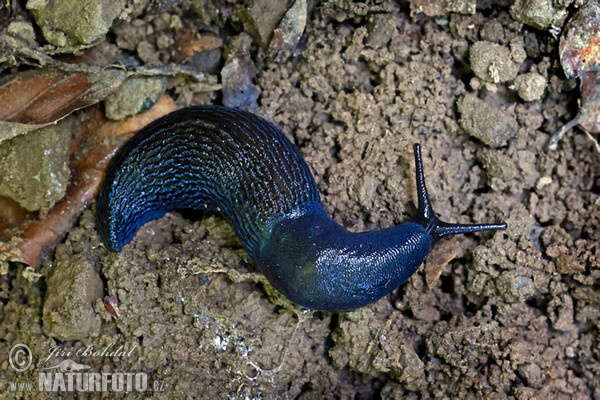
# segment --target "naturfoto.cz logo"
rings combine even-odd
[[[92,372],[90,366],[67,358],[53,365],[38,370],[37,391],[43,392],[144,392],[148,390],[163,391],[163,381],[154,381],[149,389],[148,374],[141,372]],[[23,344],[16,344],[9,352],[9,363],[15,371],[21,373],[26,371],[32,366],[33,356],[29,347]],[[130,356],[135,348],[127,352],[120,347],[111,351],[112,344],[103,349],[97,351],[89,347],[74,353],[81,357],[122,356]],[[35,390],[31,382],[13,382],[10,386],[11,391],[16,392],[31,391]],[[43,360],[41,364],[47,363],[52,356],[72,356],[73,352],[56,347],[49,350],[50,355]]]
[[[148,388],[148,381],[146,373],[119,373],[69,372],[39,372],[38,377],[38,391],[55,392],[106,392],[110,391],[115,392],[120,392],[125,391],[130,392],[134,391],[141,392],[145,392]]]

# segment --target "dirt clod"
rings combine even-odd
[[[61,47],[73,44],[88,44],[105,35],[108,31],[113,21],[119,14],[124,5],[124,0],[109,1],[101,0],[85,0],[49,2],[37,0],[29,0],[26,7],[32,12],[46,40],[55,45]]]
[[[167,79],[163,77],[130,77],[117,92],[112,94],[104,100],[105,108],[105,113],[108,118],[115,120],[119,120],[131,115],[149,110],[158,100],[166,88]]]
[[[67,154],[71,136],[67,129],[59,129],[50,126],[0,143],[0,195],[9,197],[18,202],[21,206],[30,211],[40,210],[45,213],[66,194],[69,177],[68,160]],[[61,127],[66,128],[63,123]]]
[[[550,0],[518,0],[510,7],[510,15],[516,20],[539,29],[548,29],[552,27],[560,27],[564,21],[567,15],[566,9],[571,2],[570,0],[559,2],[554,2]]]
[[[515,79],[514,84],[519,96],[526,101],[532,101],[539,100],[543,95],[547,85],[546,79],[541,75],[535,72],[520,75]]]
[[[499,147],[505,145],[508,139],[514,136],[518,128],[518,122],[511,116],[480,99],[470,93],[466,93],[458,102],[458,109],[461,116],[459,122],[462,128],[471,136],[478,139],[485,144],[491,147]]]
[[[470,51],[470,61],[471,67],[476,76],[482,80],[497,83],[509,81],[513,80],[516,76],[520,65],[512,58],[510,49],[499,44],[485,41],[478,41],[471,46]]]
[[[48,287],[47,297],[44,303],[43,316],[44,330],[50,336],[62,340],[79,340],[99,335],[101,322],[93,307],[94,301],[102,296],[104,289],[102,280],[90,261],[85,259],[84,255],[80,254],[67,261],[58,264],[47,279]]]

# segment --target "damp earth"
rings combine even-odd
[[[179,108],[190,104],[223,103],[250,110],[275,123],[298,146],[314,174],[327,212],[342,225],[355,232],[391,227],[410,218],[414,210],[415,192],[412,144],[421,142],[426,179],[433,205],[442,220],[465,223],[508,222],[507,231],[468,235],[440,242],[417,273],[402,286],[374,304],[349,313],[312,312],[293,305],[268,283],[243,249],[233,230],[219,214],[177,210],[144,225],[131,243],[115,254],[104,248],[96,230],[93,201],[38,268],[14,262],[0,264],[0,389],[5,395],[13,382],[37,381],[38,371],[69,357],[56,357],[43,364],[52,348],[134,350],[127,355],[70,358],[96,372],[144,372],[150,384],[143,396],[162,398],[283,398],[398,399],[402,398],[575,399],[600,398],[600,156],[588,137],[576,129],[564,136],[555,152],[547,149],[550,136],[577,114],[578,88],[573,79],[567,79],[557,60],[560,29],[568,18],[567,5],[543,16],[543,1],[424,2],[256,1],[251,5],[221,0],[121,2],[109,13],[93,14],[98,26],[66,30],[54,11],[36,1],[27,1],[28,10],[13,10],[4,29],[25,29],[32,40],[73,49],[104,41],[108,52],[120,52],[144,65],[193,64],[202,67],[205,86],[184,77],[136,77],[105,101],[99,109],[117,119],[148,109],[165,90]],[[33,365],[27,372],[15,372],[7,357],[15,343],[26,343],[33,351]],[[23,161],[0,164],[0,195],[12,190],[6,177],[31,172]],[[61,193],[31,193],[24,183],[15,197],[38,202],[45,213]],[[65,157],[65,141],[45,138],[31,148],[47,146]],[[17,146],[0,143],[2,158],[16,157]],[[68,179],[65,164],[51,158],[62,178]],[[27,398],[45,398],[40,392],[24,393]],[[89,110],[84,109],[74,113],[81,120]],[[119,310],[104,306],[108,297]],[[85,1],[104,8],[104,1]]]

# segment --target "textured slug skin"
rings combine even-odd
[[[108,167],[97,202],[97,223],[99,232],[107,248],[116,252],[129,242],[142,224],[175,208],[189,208],[203,210],[219,210],[233,227],[247,251],[273,285],[295,303],[313,309],[338,311],[354,309],[376,301],[400,285],[417,270],[434,242],[443,235],[490,229],[503,229],[502,226],[458,226],[438,221],[430,207],[421,173],[420,213],[415,220],[384,230],[361,233],[349,232],[327,216],[320,201],[316,183],[307,165],[298,151],[279,129],[263,119],[250,113],[220,106],[196,106],[176,111],[146,126],[118,151]],[[446,231],[436,236],[432,233],[439,222]],[[418,152],[417,167],[421,163]]]

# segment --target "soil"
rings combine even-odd
[[[293,305],[271,287],[250,260],[230,226],[217,214],[174,212],[144,225],[130,244],[117,254],[105,250],[95,229],[93,206],[82,214],[78,222],[34,278],[24,265],[12,264],[0,284],[0,386],[5,394],[10,382],[36,381],[40,369],[68,357],[54,357],[46,364],[42,362],[54,347],[71,350],[123,346],[130,356],[70,358],[97,371],[147,372],[151,389],[143,395],[161,398],[379,398],[600,399],[600,176],[600,158],[591,141],[577,129],[564,137],[555,153],[546,149],[551,134],[576,115],[578,91],[556,62],[558,41],[548,32],[524,27],[511,18],[507,7],[479,10],[473,15],[452,14],[439,18],[411,15],[407,3],[389,3],[354,8],[342,1],[311,4],[305,32],[305,50],[280,62],[271,61],[265,49],[253,43],[250,52],[258,93],[258,113],[279,126],[299,147],[315,176],[328,214],[349,229],[356,232],[390,227],[411,218],[415,189],[412,143],[421,143],[430,198],[440,219],[464,223],[507,222],[506,232],[474,234],[439,243],[440,248],[408,282],[374,304],[349,313],[310,312]],[[498,64],[500,80],[481,79],[472,71],[469,50],[474,43],[490,43],[507,62]],[[498,111],[504,127],[497,137],[481,139],[460,121],[478,120],[478,100]],[[542,98],[525,102],[511,85],[515,76],[533,73],[547,82]],[[28,343],[34,354],[34,369],[18,374],[7,364],[9,349],[16,343]],[[220,102],[220,93],[195,93],[182,85],[168,89],[178,104]],[[159,31],[148,40],[175,33],[167,27],[160,31],[156,20],[178,15],[187,22],[202,18],[178,8],[138,19]],[[89,279],[70,287],[54,283],[58,268],[84,268]],[[101,297],[76,294],[82,290],[118,298],[118,319],[105,310]],[[440,254],[452,253],[441,266],[441,275],[430,284],[425,272],[436,264]],[[230,21],[218,29],[228,42],[239,25]],[[110,31],[109,39],[121,44],[125,21]],[[65,318],[57,295],[78,312]],[[374,28],[373,18],[391,28],[389,36]],[[229,10],[229,3],[205,1],[216,9]],[[168,63],[170,53],[158,51],[156,59]],[[24,397],[45,397],[36,391]]]

